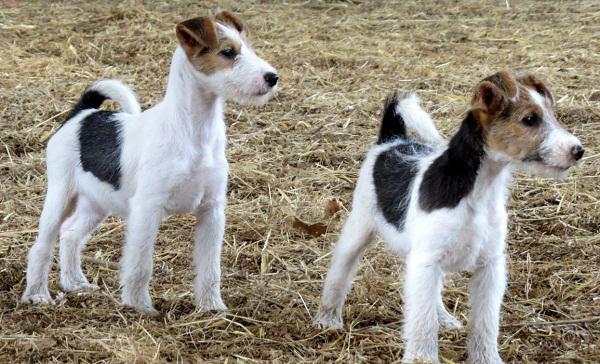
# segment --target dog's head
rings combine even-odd
[[[529,72],[518,72],[514,74],[507,72],[499,72],[483,80],[477,85],[471,106],[472,112],[483,128],[489,156],[493,158],[516,163],[532,173],[545,176],[563,176],[582,158],[584,150],[581,142],[557,121],[553,95],[545,82]]]
[[[245,24],[238,18],[228,11],[222,11],[214,17],[200,17],[187,20],[177,25],[176,32],[178,42],[185,52],[188,60],[196,71],[201,82],[214,93],[226,99],[230,99],[239,103],[261,105],[265,103],[276,93],[278,77],[274,68],[255,54],[248,40],[249,32]]]

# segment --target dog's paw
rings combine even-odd
[[[343,321],[341,315],[341,313],[337,313],[335,309],[328,310],[320,309],[312,321],[313,326],[323,329],[343,329]]]
[[[504,362],[500,356],[496,351],[492,353],[469,353],[469,357],[467,361],[468,364],[504,364]]]
[[[88,290],[98,290],[99,286],[90,283],[86,280],[65,279],[61,279],[61,283],[60,284],[63,291],[68,292]]]
[[[134,309],[141,314],[153,317],[159,316],[160,312],[157,310],[151,305],[145,305],[133,304],[122,302],[122,306],[130,307]]]
[[[438,358],[429,356],[425,356],[410,354],[405,354],[401,362],[403,364],[439,364],[440,362]]]
[[[150,316],[158,316],[159,312],[154,308],[148,291],[143,292],[142,294],[134,295],[129,292],[125,290],[122,296],[122,305],[134,308],[134,309],[143,314]]]
[[[44,305],[54,305],[55,301],[51,298],[50,294],[46,292],[47,293],[34,293],[32,294],[26,293],[22,296],[21,301],[21,302],[25,304]]]
[[[153,307],[151,306],[141,306],[139,307],[134,307],[137,311],[145,315],[153,317],[159,316],[160,312]]]
[[[439,314],[438,317],[439,324],[442,328],[454,330],[461,330],[463,329],[463,325],[460,321],[450,314],[446,312],[444,313],[446,314]]]
[[[200,300],[196,301],[196,307],[197,307],[199,311],[203,312],[216,311],[227,311],[228,309],[220,297],[216,299]]]

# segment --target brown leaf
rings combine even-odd
[[[327,225],[322,223],[307,224],[296,217],[290,217],[286,218],[286,222],[291,225],[292,228],[302,231],[314,237],[322,236],[327,230]]]
[[[343,208],[342,207],[340,203],[337,200],[333,199],[329,201],[328,201],[325,207],[324,216],[325,219],[331,218],[333,216],[339,211]]]

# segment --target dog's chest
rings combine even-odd
[[[472,269],[475,265],[480,254],[482,248],[480,231],[473,225],[467,226],[469,227],[464,226],[456,231],[452,239],[447,241],[447,243],[443,250],[443,253],[440,260],[444,270],[454,272]]]
[[[179,162],[173,176],[165,207],[169,214],[193,212],[202,204],[206,201],[211,201],[221,199],[226,189],[228,166],[224,156],[207,156],[191,159],[189,161]]]
[[[503,249],[503,244],[506,233],[506,214],[502,215],[501,211],[490,210],[482,212],[474,212],[463,217],[462,224],[457,222],[455,231],[447,241],[442,258],[442,264],[447,271],[456,271],[471,270],[475,268],[480,260],[490,256],[494,256]]]

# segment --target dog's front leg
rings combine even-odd
[[[468,340],[469,363],[486,364],[498,364],[503,362],[498,352],[497,342],[499,333],[499,319],[502,300],[506,285],[506,259],[503,253],[498,257],[488,260],[475,271],[470,283],[470,291],[471,313],[470,324],[471,328]]]
[[[405,295],[404,323],[403,334],[405,342],[405,351],[402,362],[407,363],[419,362],[432,363],[438,363],[438,332],[439,328],[438,311],[438,303],[441,299],[443,273],[438,263],[427,259],[409,255],[407,258],[406,275],[404,287]]]
[[[225,220],[224,208],[226,203],[216,202],[202,207],[196,212],[197,220],[195,231],[195,246],[194,255],[195,281],[194,288],[196,304],[199,309],[203,311],[218,310],[226,310],[227,308],[222,300],[220,290],[221,271],[220,264],[221,249],[224,232]]]
[[[136,199],[131,202],[131,208],[127,222],[127,229],[126,240],[121,263],[121,273],[122,303],[150,315],[155,315],[159,313],[153,307],[149,289],[149,283],[152,273],[152,261],[155,241],[160,223],[164,215],[162,204],[149,204],[140,199]]]

